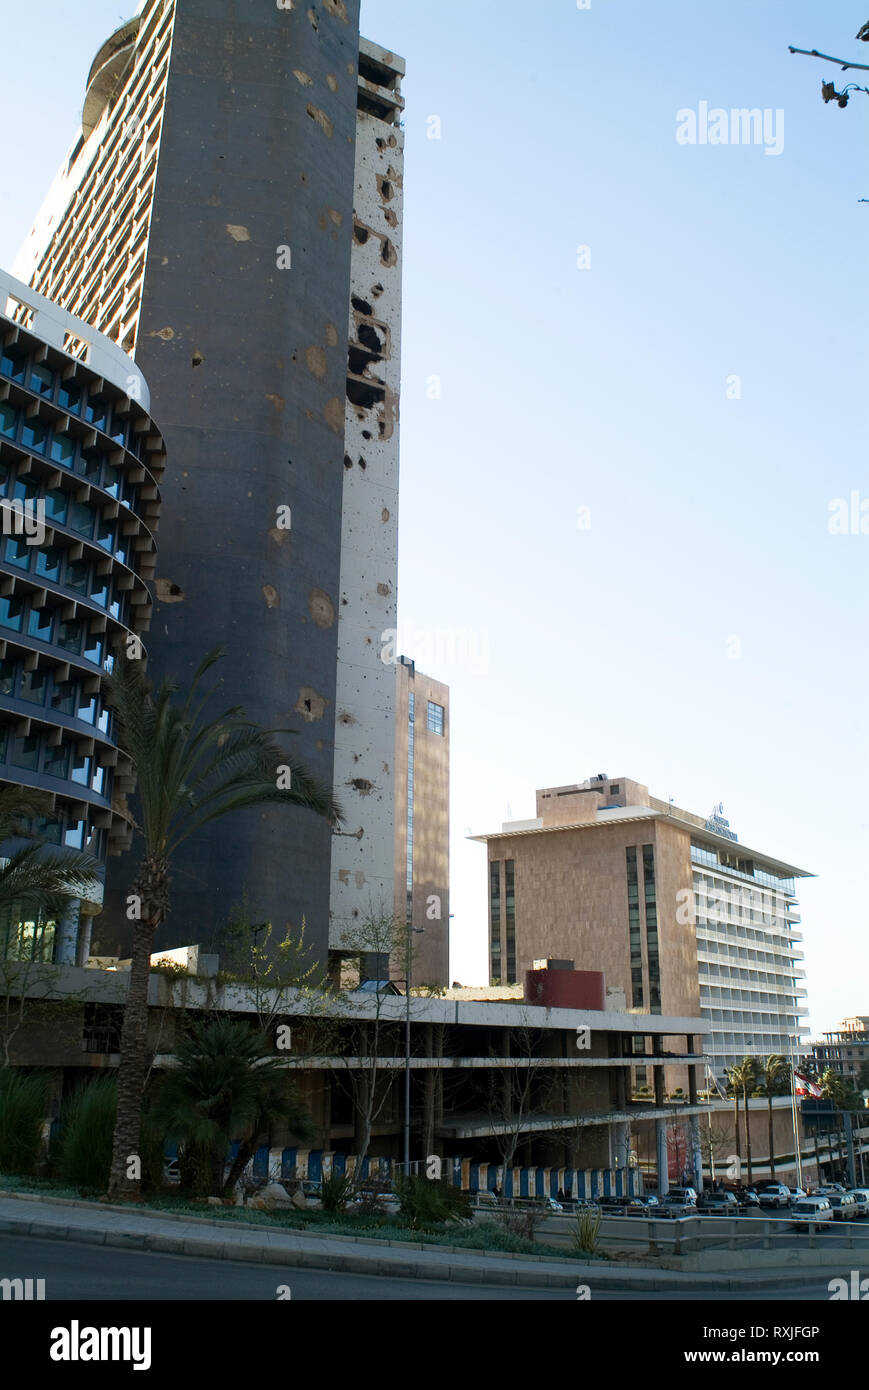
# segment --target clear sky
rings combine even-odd
[[[846,111],[820,101],[820,82],[869,79],[787,51],[788,44],[869,62],[869,45],[854,42],[869,5],[804,1],[594,0],[583,10],[572,0],[363,0],[363,34],[407,59],[400,575],[401,650],[452,688],[452,978],[478,983],[486,976],[485,850],[464,837],[534,813],[534,789],[602,772],[631,777],[701,814],[721,799],[739,839],[818,875],[800,887],[812,1023],[816,1031],[869,1008],[866,905],[869,486],[866,446],[866,351],[869,97],[856,93]],[[70,25],[68,0],[3,7],[4,109],[21,112],[21,128],[5,125],[0,265],[9,267],[73,133],[87,70],[98,44],[128,13],[118,0],[86,0]],[[703,102],[715,137],[722,129],[714,108],[768,110],[766,143],[679,143]],[[854,512],[836,535],[837,498]]]

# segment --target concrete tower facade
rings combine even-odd
[[[255,919],[296,927],[306,918],[308,939],[325,959],[331,919],[352,918],[358,874],[391,897],[392,823],[386,773],[393,746],[393,692],[381,671],[379,634],[394,624],[397,451],[401,62],[358,37],[358,0],[316,0],[310,5],[239,6],[231,0],[145,0],[136,18],[121,27],[100,50],[89,74],[82,126],[15,268],[19,276],[120,343],[145,373],[173,463],[164,483],[159,567],[148,672],[185,681],[210,648],[225,647],[219,707],[239,705],[265,726],[293,730],[292,753],[337,792],[347,814],[334,854],[330,827],[312,814],[286,808],[240,813],[184,847],[173,868],[173,908],[157,946],[208,938],[246,894]],[[98,925],[103,950],[124,945],[121,903],[132,865],[123,861],[109,879],[108,909]]]

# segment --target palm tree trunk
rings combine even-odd
[[[159,917],[149,917],[144,920],[135,932],[131,964],[130,978],[122,1028],[117,1086],[118,1102],[110,1173],[109,1194],[113,1199],[135,1199],[140,1195],[141,1184],[138,1178],[129,1176],[130,1160],[139,1155],[142,1105],[145,1077],[145,1057],[148,1011],[148,990],[150,975],[150,958]]]
[[[734,1087],[734,1121],[735,1143],[735,1155],[738,1161],[741,1156],[739,1120],[739,1091]]]
[[[246,1166],[255,1153],[257,1148],[258,1132],[241,1142],[238,1152],[233,1162],[222,1190],[224,1196],[231,1196]]]

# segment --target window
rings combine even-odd
[[[26,369],[26,357],[13,347],[3,348],[0,357],[0,373],[16,382],[23,383]]]
[[[62,382],[58,392],[58,405],[71,414],[79,414],[81,409],[82,392],[80,387],[72,382]]]
[[[108,419],[108,406],[106,401],[97,397],[90,397],[89,395],[85,412],[85,419],[96,427],[101,429],[105,427]]]
[[[632,1008],[643,1008],[643,977],[639,903],[637,852],[636,847],[626,847],[627,890],[628,894],[628,916],[632,996]]]
[[[0,625],[11,629],[20,632],[22,627],[24,603],[21,598],[15,597],[11,598],[0,598]]]
[[[105,491],[118,500],[121,494],[121,479],[120,470],[111,465],[106,464],[104,468],[103,485]]]
[[[33,823],[36,834],[44,843],[61,844],[61,824],[59,820],[47,817],[39,817]]]
[[[41,396],[50,397],[53,393],[55,382],[55,375],[45,364],[36,364],[31,369],[29,386],[32,390]]]
[[[89,482],[98,484],[102,465],[102,456],[94,450],[87,450],[78,461],[77,471]]]
[[[615,783],[610,785],[610,794],[615,795],[620,794],[620,784]]]
[[[490,977],[491,981],[500,981],[502,973],[501,957],[501,905],[500,882],[500,861],[492,861],[489,866],[490,880]]]
[[[444,708],[437,704],[429,701],[427,707],[427,731],[443,736],[444,732]]]
[[[34,735],[25,737],[15,737],[12,742],[10,761],[14,766],[27,770],[35,771],[38,767],[39,759],[40,739]]]
[[[50,520],[65,524],[69,500],[68,495],[63,489],[58,488],[47,491],[45,499],[46,514]]]
[[[64,845],[69,848],[82,850],[84,846],[85,836],[85,820],[79,820],[68,825],[63,838]]]
[[[36,573],[46,578],[57,582],[59,580],[62,551],[56,547],[48,547],[37,552]]]
[[[105,520],[101,518],[98,522],[95,539],[97,543],[108,552],[112,552],[114,541],[114,523],[110,520]]]
[[[84,786],[88,785],[90,781],[92,768],[92,758],[88,755],[78,755],[74,760],[71,773],[71,780]]]
[[[60,622],[57,637],[57,645],[64,650],[75,653],[79,653],[82,636],[82,623],[78,618]]]
[[[651,1013],[661,1013],[661,983],[657,920],[654,856],[654,847],[650,845],[643,845],[643,869],[648,967],[649,973],[649,1004]]]
[[[0,403],[0,434],[8,438],[14,438],[17,430],[17,413],[11,406],[4,402]]]
[[[3,660],[0,664],[0,695],[8,696],[12,696],[16,671],[16,662],[9,660]]]
[[[96,515],[92,508],[86,504],[73,502],[70,511],[70,527],[78,533],[90,537],[93,532]]]
[[[5,543],[4,558],[6,562],[23,570],[28,570],[34,552],[32,547],[25,539],[12,537]]]
[[[22,672],[19,688],[19,698],[40,705],[44,705],[48,686],[48,674],[44,671],[37,670]]]
[[[508,983],[516,983],[516,948],[515,925],[515,884],[514,861],[509,860],[505,862],[505,933],[506,955],[506,978]]]
[[[18,476],[15,483],[13,497],[24,502],[31,501],[37,498],[39,494],[39,485],[38,480],[31,475],[26,473]]]
[[[32,608],[28,618],[28,635],[49,644],[52,639],[52,634],[54,613],[52,609],[47,607],[39,610]]]
[[[21,431],[21,441],[23,445],[39,452],[44,452],[48,433],[46,425],[38,419],[24,420]]]
[[[0,462],[0,496],[1,494],[4,498],[7,494],[10,471],[8,464],[4,462]]]
[[[107,608],[109,593],[109,580],[107,576],[100,576],[94,575],[93,584],[89,596],[92,602],[104,608]]]
[[[64,585],[84,595],[88,593],[88,585],[90,566],[86,560],[78,560],[76,561],[68,561],[64,579]]]
[[[55,434],[52,439],[50,450],[50,458],[65,467],[72,468],[75,455],[75,441],[68,436]]]
[[[0,952],[7,960],[30,960],[50,963],[54,958],[55,920],[46,918],[40,910],[32,915],[26,915],[33,911],[16,905],[13,909],[7,908],[0,915]]]
[[[106,775],[106,771],[105,767],[99,766],[95,769],[91,784],[92,790],[99,795],[105,795]]]
[[[56,682],[51,699],[51,707],[58,712],[67,715],[72,716],[76,713],[78,688],[75,681]]]
[[[63,743],[58,746],[46,748],[44,758],[43,771],[48,776],[66,780],[69,774],[70,746]]]
[[[96,716],[96,697],[93,695],[88,696],[83,694],[78,702],[76,710],[76,718],[92,724]]]
[[[86,637],[85,644],[82,654],[86,660],[90,661],[97,664],[102,661],[103,651],[103,640],[99,635],[88,633]]]

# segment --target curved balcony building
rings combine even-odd
[[[129,847],[131,830],[125,795],[131,790],[130,768],[118,750],[103,687],[119,645],[134,650],[149,626],[152,600],[144,581],[153,577],[164,441],[150,418],[148,389],[140,373],[123,349],[21,283],[0,272],[0,782],[42,789],[52,796],[52,814],[33,828],[49,844],[85,850],[102,860]],[[42,958],[69,960],[86,955],[90,931],[79,931],[78,913],[41,943]],[[20,934],[31,941],[40,935],[40,923],[20,924]],[[100,902],[80,904],[86,919],[100,910]]]

